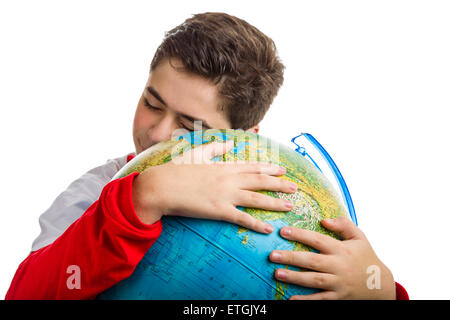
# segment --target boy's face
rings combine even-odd
[[[133,138],[137,154],[157,143],[171,138],[174,131],[178,129],[194,130],[194,121],[202,121],[202,129],[215,128],[231,128],[231,125],[224,112],[218,111],[219,101],[219,96],[217,88],[211,81],[194,74],[176,71],[166,58],[150,74],[143,93],[138,103],[133,124]],[[177,67],[182,65],[178,59],[171,59],[171,63]]]

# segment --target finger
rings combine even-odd
[[[222,155],[226,153],[232,149],[234,144],[233,140],[229,140],[222,143],[214,142],[197,146],[189,150],[176,158],[172,159],[173,162],[177,164],[183,163],[184,164],[199,164],[210,163],[212,158],[216,156]]]
[[[249,174],[245,173],[240,176],[241,177],[240,181],[241,183],[240,187],[243,189],[256,191],[261,190],[276,191],[288,193],[292,193],[296,191],[298,187],[296,183],[277,177],[272,176],[264,174]]]
[[[307,269],[315,271],[322,272],[332,273],[334,264],[331,257],[322,254],[310,252],[305,252],[282,250],[276,250],[271,252],[270,256],[270,260],[279,264],[283,264],[306,268]]]
[[[292,201],[284,199],[277,198],[257,192],[245,190],[240,190],[238,198],[235,204],[244,207],[255,208],[274,211],[289,211],[293,209],[294,205]]]
[[[269,224],[259,220],[255,218],[249,214],[232,206],[223,219],[224,220],[238,225],[251,230],[262,233],[269,233],[273,232],[273,227]]]
[[[306,287],[327,290],[331,290],[335,287],[336,281],[336,276],[331,274],[325,273],[316,272],[296,271],[291,270],[287,269],[277,269],[275,272],[275,278],[281,281]]]
[[[321,234],[317,232],[304,229],[300,229],[295,227],[284,227],[279,231],[282,237],[289,240],[293,240],[304,244],[316,249],[322,253],[326,254],[336,252],[341,245],[340,241],[335,239],[330,236]]]
[[[344,240],[359,239],[365,239],[365,236],[361,230],[349,219],[345,217],[341,217],[333,219],[323,219],[321,222],[324,227],[329,230],[335,232],[341,236]]]
[[[203,152],[203,158],[209,160],[217,156],[223,155],[224,154],[230,151],[234,146],[234,141],[232,140],[227,140],[229,141],[221,142],[213,142],[205,145],[201,145],[203,146],[202,154]]]
[[[266,162],[254,162],[242,161],[239,161],[232,163],[234,165],[234,171],[237,173],[261,174],[272,175],[277,176],[282,175],[286,173],[286,168],[278,165]]]
[[[331,291],[323,291],[321,292],[308,295],[295,295],[290,297],[289,300],[338,300],[337,295],[335,292]]]

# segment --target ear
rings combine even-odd
[[[256,125],[252,127],[244,131],[255,133],[258,134],[259,130],[259,125]]]

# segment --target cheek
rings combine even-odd
[[[156,120],[154,116],[152,116],[152,113],[147,110],[146,109],[146,108],[142,106],[138,106],[138,107],[135,114],[133,125],[133,131],[138,131],[147,130],[153,123]]]

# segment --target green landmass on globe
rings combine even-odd
[[[118,172],[114,178],[123,177],[133,172],[141,172],[150,167],[163,164],[191,149],[201,145],[214,142],[234,141],[234,148],[224,155],[215,157],[213,161],[229,162],[238,160],[268,162],[286,167],[286,173],[279,178],[295,182],[298,186],[297,192],[290,194],[280,192],[258,191],[274,197],[291,200],[295,206],[290,212],[271,211],[254,208],[237,207],[257,218],[274,226],[274,233],[267,235],[258,233],[226,222],[180,217],[163,217],[163,232],[144,257],[131,276],[99,295],[99,299],[207,299],[216,300],[221,299],[282,300],[296,294],[310,294],[320,290],[280,282],[273,277],[274,270],[281,267],[299,271],[297,267],[276,265],[267,259],[272,250],[282,250],[311,251],[310,247],[294,241],[288,241],[279,236],[278,230],[285,226],[290,226],[314,231],[337,238],[337,236],[321,226],[320,221],[325,218],[334,218],[348,215],[332,185],[316,167],[292,149],[260,135],[240,130],[220,129],[212,129],[203,131],[194,131],[157,144],[141,153]]]

